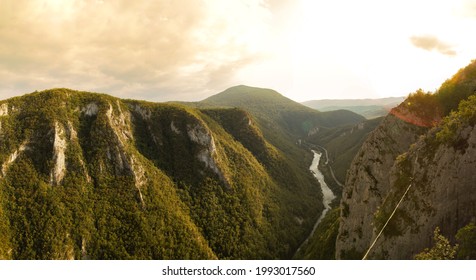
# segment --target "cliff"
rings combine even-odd
[[[476,64],[474,60],[469,66],[459,71],[453,78],[446,81],[436,93],[432,94],[419,91],[411,95],[388,115],[375,131],[371,133],[354,159],[348,172],[341,203],[341,219],[336,244],[336,259],[361,259],[369,249],[368,258],[379,259],[411,259],[425,248],[431,247],[433,234],[436,227],[454,244],[458,230],[476,220],[476,196],[475,192],[476,148],[476,77],[475,72]],[[371,249],[371,245],[387,222],[388,223]],[[451,103],[441,103],[450,96],[454,96]]]

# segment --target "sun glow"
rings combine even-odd
[[[189,1],[185,0],[167,1],[37,0],[25,1],[5,0],[0,9],[0,63],[1,82],[0,95],[4,97],[17,93],[58,86],[67,86],[80,89],[113,92],[121,96],[135,97],[140,87],[140,98],[156,100],[194,100],[203,98],[237,84],[243,84],[274,89],[297,101],[327,98],[351,98],[403,96],[419,88],[429,91],[435,90],[444,80],[475,58],[476,43],[473,34],[476,29],[476,0],[413,0],[391,1],[369,0],[311,0],[225,1],[217,0]]]

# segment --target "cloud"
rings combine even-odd
[[[219,0],[195,1],[182,0],[136,1],[120,0],[116,1],[82,0],[61,1],[53,0],[3,0],[0,14],[0,99],[17,94],[54,87],[68,87],[76,89],[105,92],[119,96],[161,101],[175,99],[182,100],[199,99],[223,89],[240,68],[261,59],[266,47],[271,20],[270,9],[258,1],[249,0],[228,2]]]
[[[452,46],[444,42],[440,41],[437,37],[429,35],[425,35],[423,36],[414,36],[410,37],[410,41],[415,47],[430,51],[436,50],[438,52],[442,54],[450,56],[454,56],[458,54],[457,53],[453,48]]]

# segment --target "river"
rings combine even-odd
[[[311,232],[304,242],[300,246],[296,252],[296,253],[300,250],[302,246],[306,244],[313,235],[317,227],[322,220],[330,209],[331,209],[330,205],[333,200],[335,196],[331,189],[329,188],[324,179],[324,175],[318,170],[319,164],[322,154],[313,150],[314,157],[309,169],[314,176],[318,181],[320,185],[323,194],[322,201],[324,208],[320,216],[316,222]]]

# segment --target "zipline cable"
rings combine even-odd
[[[366,260],[369,253],[383,232],[385,228],[395,213],[401,203],[412,185],[411,183],[410,183],[405,192],[398,203],[397,204],[395,208],[384,225],[375,239],[371,245],[366,252],[362,260]]]

